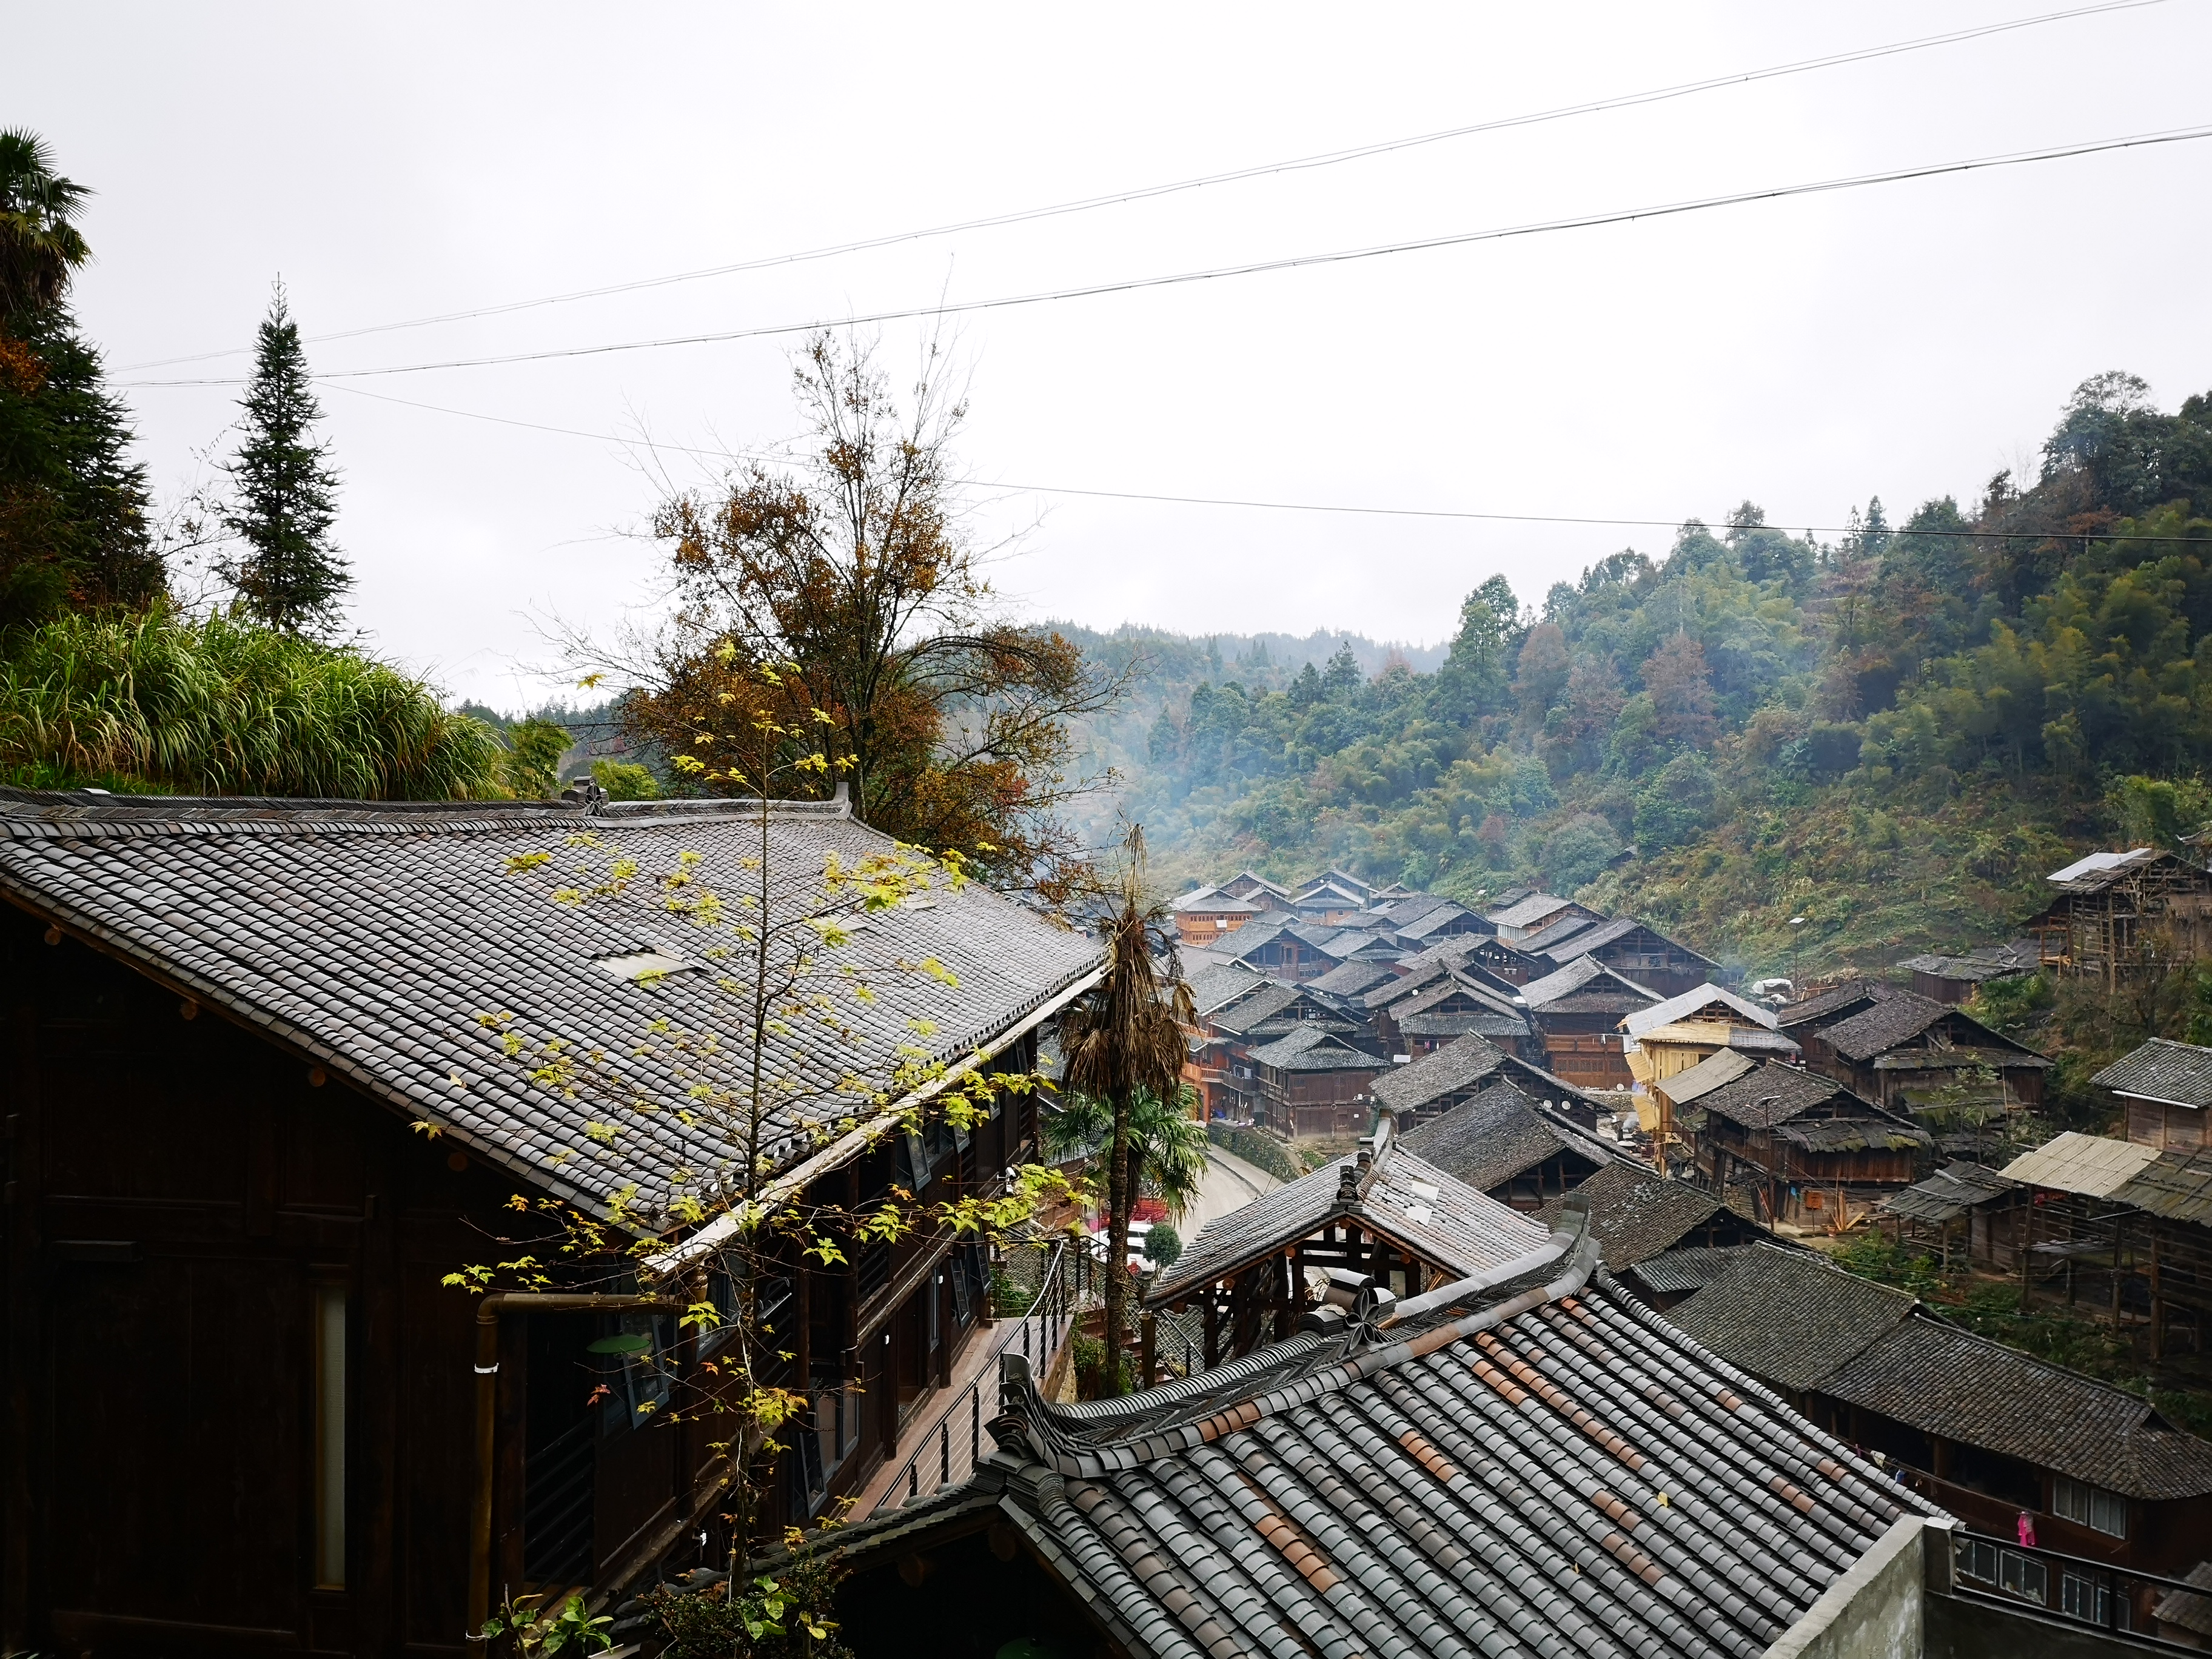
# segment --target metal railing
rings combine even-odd
[[[2075,1556],[1960,1528],[1954,1534],[1952,1592],[1961,1597],[2035,1611],[2058,1620],[2126,1636],[2136,1641],[2181,1650],[2197,1650],[2197,1640],[2177,1641],[2158,1633],[2152,1612],[2172,1591],[2212,1601],[2212,1589],[2177,1578]]]
[[[921,1494],[926,1472],[935,1476],[929,1491],[967,1477],[981,1461],[982,1402],[988,1393],[996,1417],[1000,1357],[1018,1352],[1028,1364],[1030,1375],[1041,1382],[1066,1343],[1077,1318],[1096,1292],[1100,1276],[1088,1250],[1063,1238],[1054,1243],[1042,1265],[1035,1296],[1020,1317],[1005,1322],[994,1336],[975,1376],[946,1401],[933,1426],[922,1429],[915,1448],[876,1503],[877,1511]],[[956,1425],[964,1423],[965,1434],[956,1433]]]

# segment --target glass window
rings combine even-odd
[[[2094,1579],[2069,1571],[2062,1574],[2062,1608],[2069,1616],[2101,1626],[2110,1623],[2111,1595],[2108,1585],[2100,1579]]]
[[[346,1582],[346,1491],[347,1291],[342,1284],[318,1286],[313,1294],[315,1504],[314,1579],[318,1589],[343,1589]]]
[[[2047,1569],[2041,1560],[2014,1550],[2001,1550],[1999,1582],[2003,1590],[2039,1605],[2047,1605]]]
[[[2058,1516],[2121,1539],[2127,1535],[2127,1506],[2125,1498],[2107,1490],[2062,1476],[2054,1478],[2053,1510]]]
[[[1996,1581],[1996,1546],[1985,1540],[1961,1535],[1955,1540],[1955,1569],[1960,1576],[1993,1583]]]

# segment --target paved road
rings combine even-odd
[[[1209,1146],[1207,1170],[1198,1198],[1187,1215],[1176,1225],[1187,1244],[1206,1223],[1237,1208],[1262,1194],[1283,1184],[1277,1177],[1218,1148]]]

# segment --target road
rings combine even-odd
[[[1262,1194],[1283,1184],[1277,1177],[1215,1146],[1207,1147],[1208,1167],[1197,1199],[1188,1213],[1176,1223],[1178,1231],[1187,1246],[1206,1223],[1237,1208]]]

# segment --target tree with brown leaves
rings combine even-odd
[[[1105,708],[1123,683],[1095,669],[1066,637],[1008,621],[982,570],[987,557],[964,535],[951,447],[966,409],[949,391],[933,349],[909,402],[902,405],[866,351],[823,333],[795,361],[794,391],[811,431],[802,458],[791,467],[749,463],[718,488],[674,492],[656,512],[653,532],[669,551],[673,616],[662,632],[617,669],[641,689],[625,705],[630,725],[708,787],[729,788],[730,759],[700,735],[718,729],[717,710],[766,663],[797,663],[793,704],[824,710],[836,723],[860,818],[908,843],[958,852],[998,885],[1030,885],[1057,903],[1078,890],[1089,869],[1057,809],[1099,781],[1072,778],[1071,721]]]
[[[1169,1102],[1182,1097],[1186,1030],[1196,1024],[1189,990],[1181,977],[1175,927],[1165,907],[1145,893],[1145,847],[1141,827],[1130,828],[1118,891],[1100,924],[1109,956],[1103,981],[1063,1019],[1064,1079],[1069,1090],[1110,1105],[1113,1127],[1107,1152],[1109,1237],[1103,1332],[1105,1394],[1122,1392],[1127,1290],[1127,1237],[1137,1191],[1129,1129],[1132,1104],[1142,1094]]]

